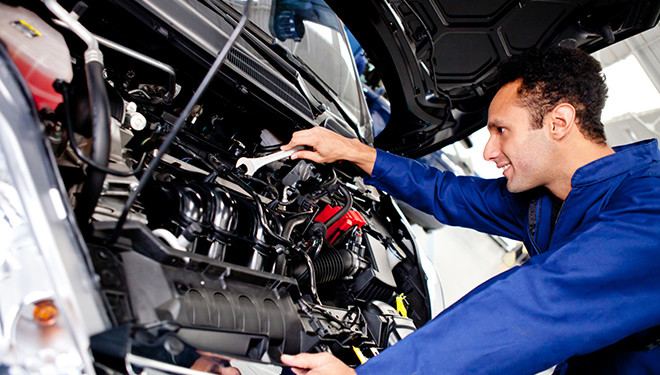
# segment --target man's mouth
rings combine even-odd
[[[503,175],[507,173],[506,172],[511,166],[511,164],[505,164],[497,167],[502,170]]]

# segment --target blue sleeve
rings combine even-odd
[[[409,159],[378,150],[376,162],[371,175],[364,181],[381,189],[416,208],[432,215],[441,222],[450,225],[472,228],[482,232],[522,240],[525,222],[523,216],[526,212],[525,202],[506,190],[506,182],[505,178],[492,180],[466,176],[456,176],[450,172],[444,172]]]
[[[646,184],[629,184],[614,195],[607,207],[569,236],[555,249],[534,257],[522,266],[514,268],[485,282],[426,325],[357,369],[358,374],[504,374],[532,374],[562,362],[575,355],[584,355],[610,345],[630,335],[660,324],[660,235],[660,178],[650,178]],[[649,353],[658,361],[658,350]]]

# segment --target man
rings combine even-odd
[[[296,132],[284,150],[300,145],[312,146],[312,150],[299,151],[291,157],[325,163],[348,159],[369,174],[364,180],[452,225],[459,225],[524,241],[532,259],[483,283],[417,331],[356,369],[358,374],[533,374],[558,364],[554,372],[564,374],[629,374],[660,373],[660,349],[654,349],[660,323],[660,154],[656,139],[612,149],[606,143],[600,117],[607,91],[598,61],[577,49],[552,48],[542,51],[533,51],[502,64],[497,71],[502,85],[490,104],[487,125],[490,136],[483,155],[502,169],[504,178],[489,180],[472,177],[458,177],[373,148],[320,128]],[[351,374],[355,373],[328,353],[282,356],[282,361],[300,374]]]

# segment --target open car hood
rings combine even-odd
[[[465,137],[486,124],[488,104],[498,88],[493,73],[499,62],[528,49],[558,45],[575,46],[590,53],[650,28],[657,23],[660,12],[660,1],[637,2],[620,0],[574,1],[515,1],[497,0],[475,1],[423,0],[381,1],[371,0],[352,2],[350,6],[340,0],[327,0],[329,4],[356,37],[377,69],[389,96],[392,112],[387,126],[375,140],[376,146],[395,153],[411,157],[419,157]]]

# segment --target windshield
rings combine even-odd
[[[250,20],[270,35],[312,69],[325,83],[329,85],[348,109],[359,119],[360,107],[360,96],[358,81],[351,52],[343,33],[343,26],[335,14],[323,1],[295,0],[253,0],[250,13]],[[243,11],[245,0],[224,0],[238,11]]]

